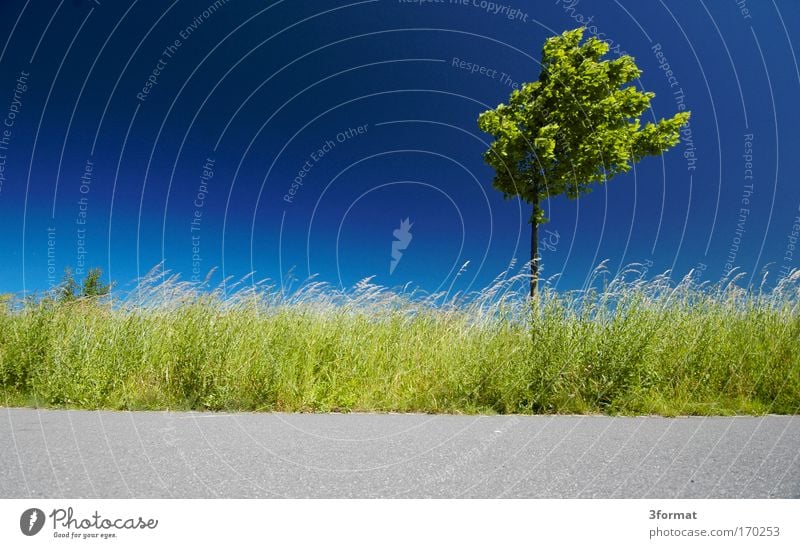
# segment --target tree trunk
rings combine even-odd
[[[531,219],[531,268],[530,293],[531,299],[535,297],[537,288],[539,267],[538,238],[538,227],[536,211],[538,205],[534,205],[534,213]]]

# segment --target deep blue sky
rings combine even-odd
[[[556,198],[547,205],[551,222],[541,230],[544,275],[562,274],[558,288],[580,287],[596,264],[608,258],[611,271],[633,262],[648,264],[650,274],[701,268],[705,279],[718,280],[733,265],[757,276],[766,265],[775,276],[800,265],[800,252],[789,247],[800,204],[798,136],[800,78],[796,47],[800,40],[800,2],[747,2],[747,14],[733,1],[718,2],[582,0],[502,3],[519,11],[515,17],[487,12],[478,1],[458,2],[220,1],[207,18],[201,15],[215,1],[5,0],[0,4],[0,123],[11,132],[0,154],[0,291],[43,290],[60,278],[65,266],[100,266],[123,286],[161,261],[188,280],[196,269],[204,275],[214,266],[226,275],[279,279],[292,268],[301,280],[310,274],[347,287],[367,276],[386,286],[412,283],[428,290],[447,289],[464,262],[471,262],[454,287],[474,290],[487,284],[513,260],[529,259],[528,206],[504,199],[491,185],[492,171],[481,162],[487,136],[476,129],[477,114],[507,99],[511,83],[536,80],[542,40],[589,20],[590,29],[635,58],[643,72],[639,85],[656,93],[649,118],[669,117],[677,110],[677,89],[691,113],[691,138],[661,159],[650,159],[578,201]],[[394,230],[408,217],[412,237],[393,273],[389,271]],[[454,66],[461,60],[487,68],[484,75]],[[306,172],[290,203],[285,198],[300,171]],[[752,148],[752,179],[746,179],[745,153]],[[674,81],[658,65],[668,61]],[[693,147],[696,160],[688,161],[683,153]]]

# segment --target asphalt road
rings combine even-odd
[[[166,497],[185,498],[308,497],[453,497],[638,498],[705,497],[737,498],[800,498],[800,416],[686,418],[570,416],[464,416],[373,414],[221,414],[199,413],[56,411],[0,408],[0,498]]]

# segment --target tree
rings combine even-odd
[[[89,270],[83,281],[79,284],[75,279],[71,269],[67,267],[61,284],[59,288],[58,297],[58,302],[70,302],[82,297],[100,297],[108,294],[111,288],[112,284],[106,284],[102,282],[102,270],[99,268],[93,268]]]
[[[640,117],[649,107],[654,93],[641,91],[629,84],[642,74],[631,56],[625,55],[615,59],[603,59],[609,49],[608,43],[593,37],[583,41],[584,27],[546,39],[543,48],[539,81],[526,83],[511,93],[508,105],[500,104],[496,109],[483,112],[478,119],[479,128],[495,138],[484,155],[484,161],[496,171],[492,184],[508,198],[516,196],[532,205],[531,223],[531,297],[535,296],[538,277],[538,226],[547,221],[540,204],[546,198],[563,194],[573,200],[591,191],[593,183],[605,183],[617,174],[624,173],[644,157],[660,155],[678,143],[680,128],[689,121],[690,112],[678,112],[672,118],[642,125]]]
[[[107,295],[111,289],[111,284],[104,284],[101,279],[102,271],[100,268],[93,268],[88,271],[87,275],[82,284],[82,296],[87,297],[95,297]]]
[[[78,296],[78,284],[74,278],[71,268],[66,267],[63,279],[61,284],[58,288],[58,298],[59,302],[67,302],[75,300]]]

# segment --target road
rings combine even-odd
[[[332,414],[124,412],[73,411],[0,408],[0,498],[99,498],[396,497],[695,498],[800,497],[800,416],[682,418],[578,416],[453,416],[410,414]]]

